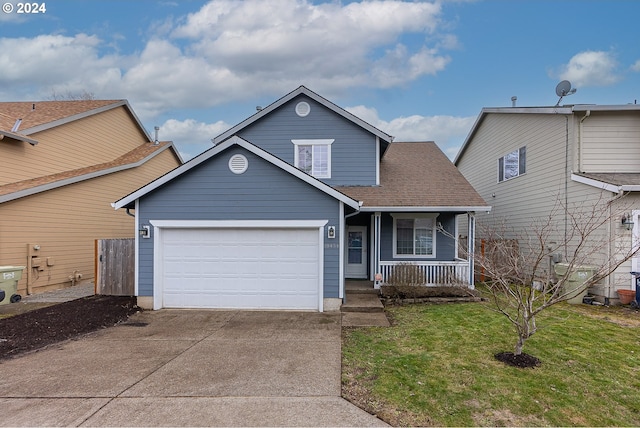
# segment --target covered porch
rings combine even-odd
[[[412,275],[420,277],[420,282],[427,286],[453,285],[474,288],[473,252],[466,249],[474,249],[475,227],[475,212],[403,212],[398,214],[390,212],[361,212],[346,219],[345,230],[345,238],[344,277],[346,281],[357,279],[370,281],[376,289],[392,280],[402,279],[409,265]],[[467,234],[463,242],[457,237]],[[411,219],[416,219],[412,227]],[[408,244],[412,248],[405,248]]]

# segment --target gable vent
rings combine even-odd
[[[248,166],[248,160],[244,155],[240,154],[235,154],[230,158],[229,163],[229,169],[235,174],[242,174],[247,170]]]
[[[295,111],[298,116],[303,117],[307,116],[310,112],[310,105],[306,102],[300,102],[295,106]]]

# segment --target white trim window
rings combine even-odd
[[[515,150],[498,159],[498,182],[504,181],[523,175],[526,171],[526,146]]]
[[[291,140],[294,145],[294,166],[299,169],[317,178],[331,178],[331,145],[335,139],[306,139],[304,140]]]
[[[423,258],[432,258],[436,256],[436,232],[435,221],[438,214],[392,214],[393,220],[393,253],[394,257]]]

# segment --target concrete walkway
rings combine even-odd
[[[390,324],[384,310],[384,306],[380,300],[378,290],[374,289],[372,282],[359,280],[346,280],[346,297],[345,302],[341,307],[343,327],[389,327]]]
[[[0,426],[387,426],[383,422],[341,398],[341,324],[340,313],[162,310],[135,314],[127,323],[0,363]]]

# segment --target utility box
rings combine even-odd
[[[22,276],[22,273],[25,267],[23,266],[0,266],[0,305],[8,304],[17,302],[21,300],[21,296],[17,292],[17,285]]]
[[[573,265],[573,272],[568,272],[569,268],[569,263],[557,263],[554,267],[554,271],[558,277],[562,277],[569,275],[564,284],[563,293],[571,293],[572,291],[583,287],[584,283],[596,273],[597,268],[592,266],[578,265]],[[567,300],[568,303],[573,304],[578,304],[583,302],[583,298],[587,295],[588,290],[586,288],[573,297]]]

